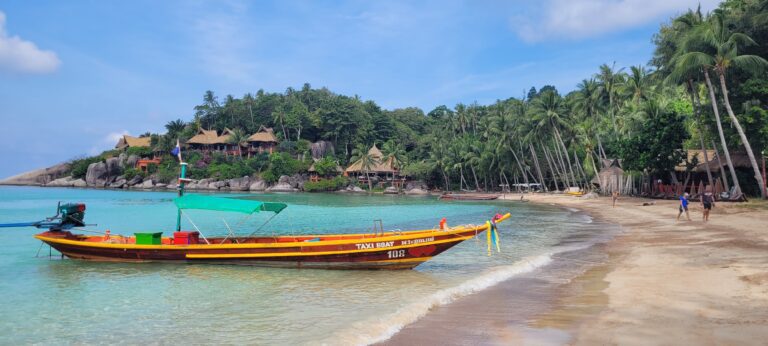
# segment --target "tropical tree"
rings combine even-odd
[[[724,104],[732,123],[737,131],[744,146],[755,174],[754,176],[760,188],[762,197],[766,199],[765,190],[765,183],[762,178],[753,150],[739,121],[736,117],[729,102],[728,91],[726,81],[726,73],[733,67],[755,72],[763,70],[768,64],[764,58],[754,55],[739,55],[739,46],[756,44],[750,37],[742,33],[731,32],[724,23],[722,14],[716,13],[707,20],[693,29],[685,44],[687,52],[681,55],[678,63],[681,70],[687,71],[693,68],[702,68],[709,88],[713,105],[717,104],[712,88],[708,70],[713,70],[719,79]],[[734,169],[730,161],[727,149],[726,156],[729,162],[730,170]],[[722,131],[719,119],[718,120],[719,131]],[[731,172],[735,180],[735,172]],[[715,112],[718,119],[719,114]],[[723,139],[723,147],[725,143]]]
[[[379,158],[371,154],[365,145],[361,144],[352,150],[351,162],[360,162],[361,168],[366,176],[367,181],[369,186],[369,192],[373,190],[370,172],[374,167],[380,163]]]
[[[242,159],[242,147],[247,144],[248,135],[241,129],[234,129],[231,133],[228,139],[228,143],[236,145],[238,149],[238,156]]]
[[[167,135],[171,137],[172,138],[174,138],[181,132],[185,129],[186,125],[184,121],[180,119],[179,119],[168,122],[165,126],[165,127],[167,131]]]
[[[623,82],[622,70],[624,69],[615,70],[615,62],[613,66],[609,66],[605,63],[599,67],[600,70],[596,77],[600,82],[603,95],[608,99],[608,110],[613,126],[614,133],[618,133],[618,129],[616,120],[615,111],[616,100],[619,88]]]
[[[538,128],[545,129],[554,134],[555,151],[561,161],[564,156],[568,166],[563,165],[565,173],[566,181],[569,184],[576,181],[568,151],[562,138],[560,129],[568,126],[568,121],[566,121],[566,108],[562,98],[556,91],[547,90],[531,102],[530,111],[532,115],[532,119]],[[570,180],[567,178],[570,172]]]

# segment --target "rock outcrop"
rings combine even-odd
[[[275,192],[295,192],[299,190],[293,186],[291,177],[284,175],[279,178],[278,183],[273,186],[266,189],[266,191]]]
[[[74,180],[72,177],[69,176],[67,177],[60,178],[49,182],[44,186],[53,187],[72,187],[74,184]]]
[[[135,175],[134,177],[129,180],[128,180],[126,184],[129,186],[134,186],[141,183],[143,180],[143,178],[139,175]]]
[[[322,140],[311,144],[310,147],[311,155],[313,159],[320,159],[330,154],[334,154],[334,147],[331,141],[322,141]]]
[[[231,191],[248,191],[250,187],[251,183],[251,178],[247,176],[240,178],[228,179],[227,183]]]
[[[428,195],[429,193],[429,192],[420,188],[411,188],[413,189],[406,190],[405,193],[407,195]]]
[[[88,167],[85,180],[88,186],[99,187],[104,187],[108,186],[112,183],[122,174],[122,170],[120,166],[120,159],[117,157],[107,158],[105,162],[98,162],[90,164]]]
[[[126,159],[125,163],[125,167],[128,168],[132,168],[136,167],[139,157],[135,155],[131,155]]]
[[[85,180],[81,179],[78,179],[73,181],[73,187],[81,187],[79,188],[87,187],[87,184]]]
[[[256,178],[250,185],[249,187],[249,191],[254,191],[261,192],[266,190],[267,186],[266,182],[260,178]]]
[[[386,188],[383,193],[386,194],[398,194],[399,192],[398,188],[397,188],[393,186],[390,186]]]
[[[128,182],[123,176],[119,177],[114,182],[109,185],[110,188],[123,188],[127,187],[128,183],[127,185]]]
[[[87,171],[85,181],[90,186],[99,187],[103,187],[106,185],[108,177],[107,174],[107,166],[105,162],[97,162],[89,165]]]
[[[12,176],[8,178],[0,180],[0,185],[44,185],[50,182],[63,177],[69,172],[70,168],[69,163],[62,163],[46,168],[39,169]]]
[[[350,185],[345,188],[338,191],[341,192],[347,192],[362,193],[366,192],[366,191],[359,187],[355,185]]]
[[[150,189],[154,188],[154,184],[152,180],[153,179],[145,179],[141,184],[136,186],[137,187],[143,189]]]

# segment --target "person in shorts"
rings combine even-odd
[[[708,221],[711,209],[715,206],[715,204],[714,197],[709,188],[708,187],[706,191],[701,197],[701,201],[703,209],[703,221],[706,222]]]
[[[684,193],[684,194],[680,196],[680,199],[679,212],[676,220],[679,221],[680,217],[681,216],[684,211],[685,213],[688,221],[691,221],[690,215],[688,209],[688,199],[687,199],[689,195],[688,193]]]

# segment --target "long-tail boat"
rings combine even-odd
[[[274,267],[341,269],[411,269],[458,244],[485,231],[492,232],[488,239],[498,239],[495,224],[509,218],[510,214],[498,215],[481,225],[467,225],[448,228],[442,221],[440,228],[411,231],[379,231],[371,233],[349,234],[325,234],[286,236],[236,236],[230,231],[227,236],[206,237],[198,231],[181,231],[181,217],[184,210],[200,209],[242,213],[271,212],[276,215],[286,208],[287,204],[256,201],[234,197],[209,196],[184,193],[184,174],[187,163],[182,163],[179,197],[173,200],[178,209],[176,232],[170,237],[161,237],[162,232],[150,233],[136,233],[132,236],[116,235],[109,232],[97,235],[75,234],[70,229],[84,226],[85,204],[69,204],[59,205],[56,216],[36,223],[16,224],[11,226],[31,226],[49,229],[34,236],[58,251],[64,256],[74,259],[94,261],[239,264]]]
[[[499,198],[501,196],[498,194],[493,194],[471,193],[445,193],[438,198],[444,200],[494,200]]]

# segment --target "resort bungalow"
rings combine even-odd
[[[375,144],[369,149],[368,153],[375,161],[373,165],[367,169],[367,173],[374,175],[379,177],[380,184],[383,182],[389,182],[394,186],[400,186],[404,180],[403,178],[399,176],[399,164],[395,158],[391,157],[385,159],[384,156]],[[367,182],[366,170],[360,159],[350,165],[344,172],[344,176],[351,176],[355,177],[362,182]]]
[[[252,135],[246,140],[247,144],[247,151],[249,156],[253,153],[258,153],[267,152],[271,154],[278,142],[278,141],[273,132],[273,128],[266,128],[263,126],[261,126],[258,132]]]
[[[315,168],[315,164],[319,160],[315,159],[312,165],[308,168],[308,172],[310,173],[310,181],[316,182],[320,180],[320,176]],[[333,172],[339,174],[344,173],[344,169],[339,165],[336,165],[335,172]]]
[[[119,140],[115,147],[117,149],[121,150],[126,149],[130,147],[150,147],[150,143],[151,139],[150,137],[135,137],[127,135],[123,135]]]
[[[216,130],[208,130],[200,129],[195,136],[189,139],[186,143],[187,147],[191,150],[209,151],[213,149],[217,141],[218,135]]]

